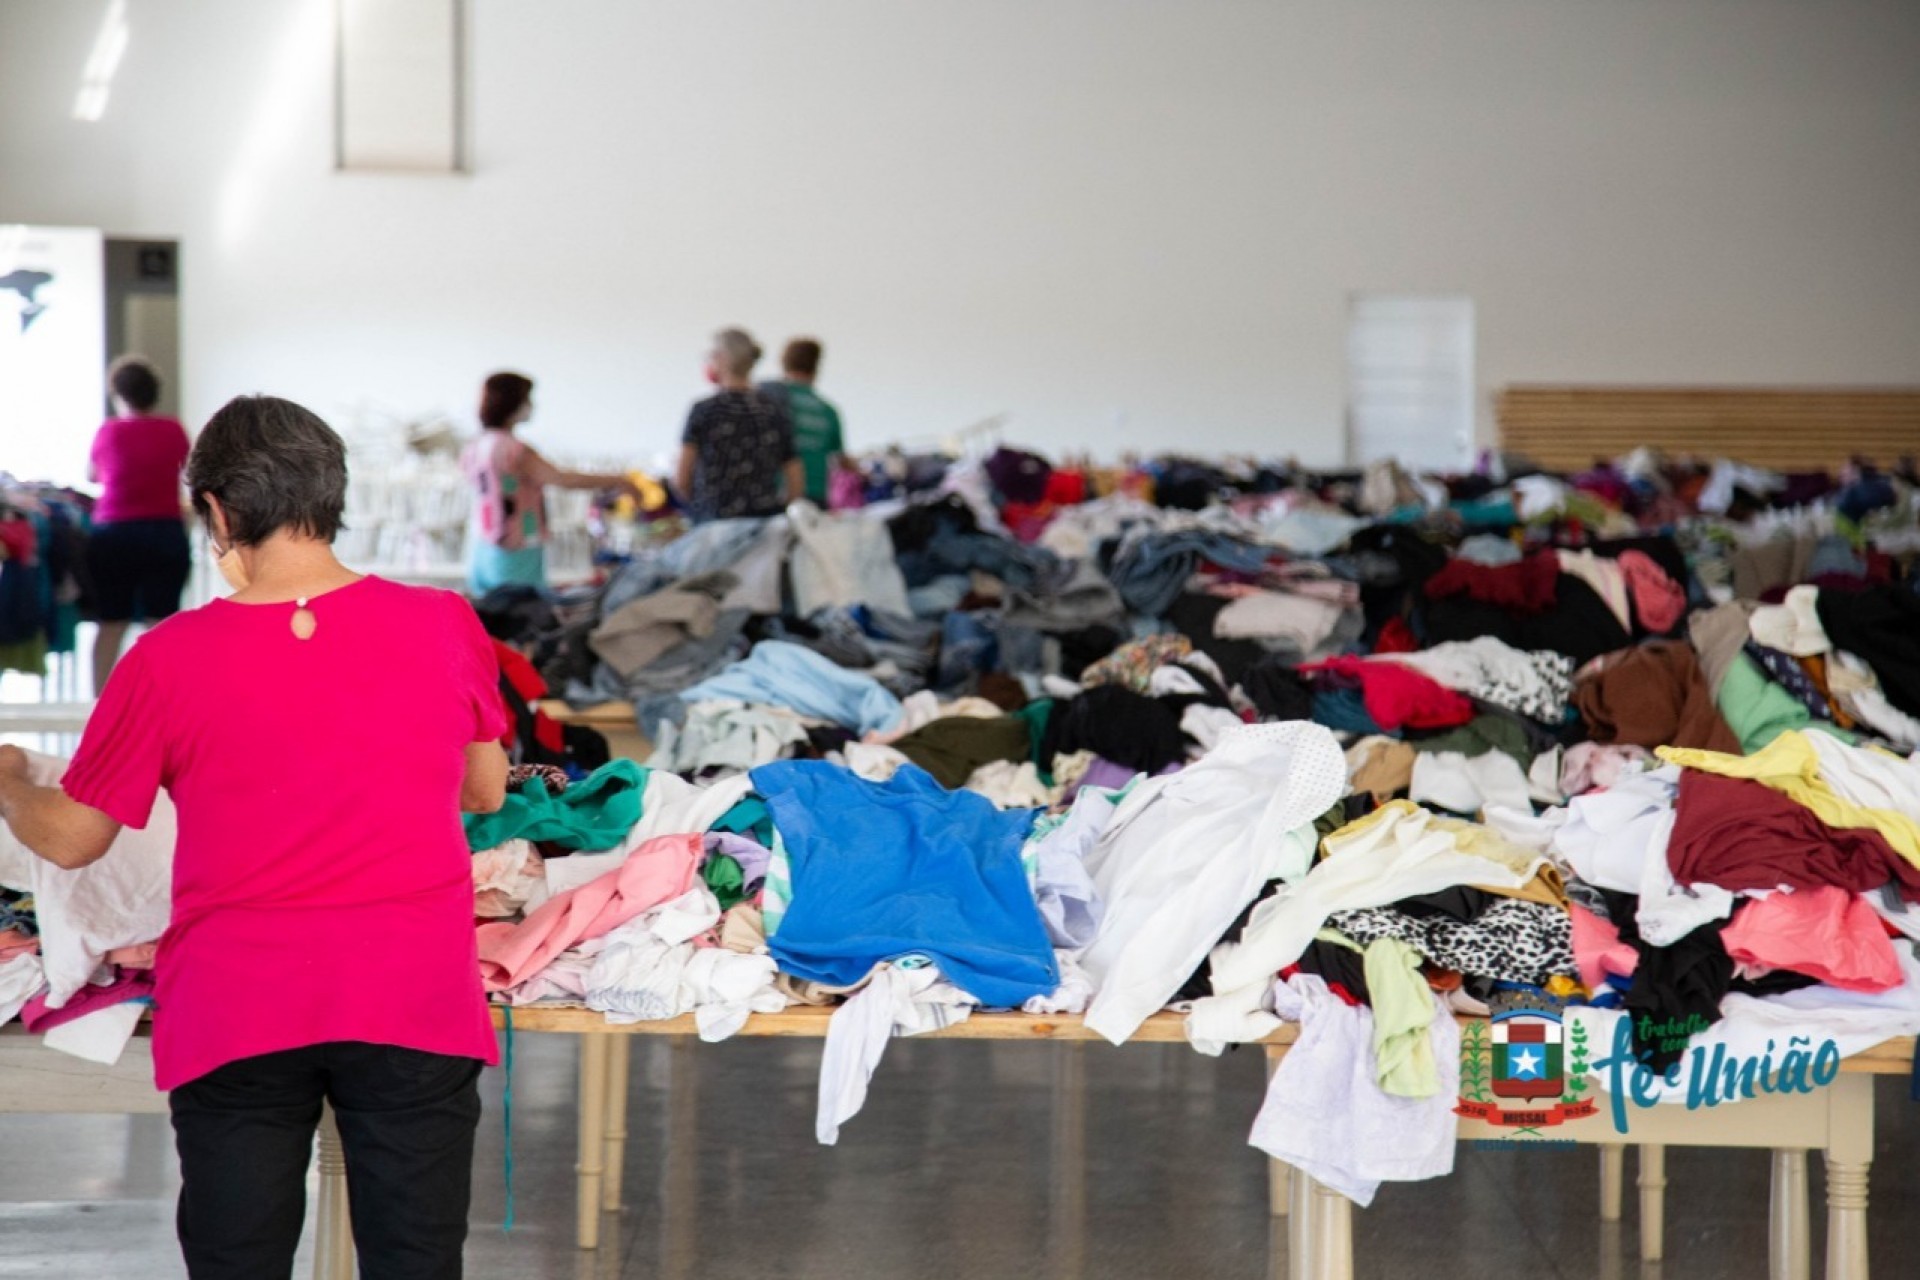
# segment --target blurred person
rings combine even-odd
[[[96,432],[90,451],[89,479],[104,490],[93,509],[93,526],[87,545],[87,566],[93,585],[98,625],[92,656],[93,689],[99,697],[121,654],[133,623],[156,624],[177,612],[189,576],[190,554],[182,494],[182,473],[192,444],[180,421],[152,413],[162,394],[162,379],[152,363],[139,355],[123,355],[110,366],[107,379],[113,414]]]
[[[817,339],[803,337],[790,340],[782,354],[783,379],[763,383],[759,389],[784,408],[791,424],[795,451],[802,465],[805,496],[823,509],[829,506],[829,484],[832,473],[847,466],[841,421],[836,407],[819,395],[815,387],[824,347]]]
[[[640,490],[628,476],[567,471],[554,465],[514,434],[516,427],[531,418],[533,380],[515,372],[497,372],[484,381],[479,409],[482,434],[463,449],[462,466],[473,487],[474,505],[469,537],[468,589],[478,597],[499,586],[517,583],[547,590],[545,551],[547,535],[545,488],[612,490],[640,499]]]
[[[289,1276],[304,1218],[307,1179],[322,1103],[332,1103],[344,1149],[355,1247],[364,1277],[458,1277],[467,1227],[480,1067],[498,1059],[478,965],[471,864],[460,813],[496,811],[504,802],[509,764],[498,740],[508,725],[493,648],[470,604],[457,594],[356,575],[333,555],[348,480],[344,443],[318,416],[288,401],[258,395],[229,402],[199,432],[185,477],[233,595],[173,616],[141,637],[115,670],[58,785],[35,785],[23,752],[0,746],[0,817],[33,853],[62,868],[106,858],[122,827],[143,828],[163,787],[178,813],[170,918],[153,964],[152,1053],[156,1086],[167,1092],[182,1176],[176,1227],[191,1280]]]
[[[782,406],[753,387],[751,376],[762,350],[745,331],[732,327],[715,334],[705,373],[718,390],[690,408],[676,474],[677,492],[694,520],[773,516],[804,493],[802,466],[795,453],[792,426]]]

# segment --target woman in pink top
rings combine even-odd
[[[545,590],[548,585],[545,568],[546,519],[545,488],[616,490],[639,499],[640,491],[628,476],[575,472],[556,467],[514,434],[515,427],[531,418],[533,381],[521,374],[499,371],[485,380],[478,414],[483,430],[463,451],[461,463],[472,485],[475,502],[469,533],[468,588],[473,596],[483,596],[497,587],[514,584]]]
[[[92,656],[95,696],[105,687],[133,621],[156,623],[177,612],[189,572],[188,536],[182,516],[181,477],[191,444],[180,421],[151,414],[161,395],[161,380],[153,365],[142,357],[128,355],[117,359],[109,369],[108,382],[115,416],[101,426],[91,446],[89,476],[104,489],[95,506],[87,557],[99,625]]]
[[[496,810],[504,801],[507,760],[497,741],[507,726],[492,649],[470,606],[458,595],[354,575],[332,555],[348,478],[342,441],[312,413],[286,401],[254,396],[230,402],[205,425],[188,463],[187,484],[236,594],[171,618],[136,641],[109,682],[59,790],[28,785],[19,751],[0,747],[0,814],[23,843],[61,867],[101,858],[122,826],[143,827],[159,789],[167,789],[179,815],[171,917],[155,962],[153,1050],[157,1086],[169,1091],[183,1180],[177,1227],[191,1277],[287,1277],[303,1221],[305,1176],[323,1099],[334,1105],[347,1158],[352,1220],[363,1277],[458,1277],[461,1268],[481,1064],[497,1060],[478,967],[470,863],[460,812]]]

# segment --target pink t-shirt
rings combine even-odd
[[[507,725],[492,648],[470,605],[456,594],[367,578],[310,600],[317,631],[303,642],[289,628],[294,604],[244,605],[222,599],[164,621],[136,642],[116,667],[62,783],[67,794],[133,828],[145,825],[158,788],[166,787],[179,813],[172,916],[157,955],[153,1047],[157,1087],[173,1089],[233,1060],[322,1042],[359,1041],[497,1061],[478,968],[470,861],[459,806],[466,745],[499,737]]]
[[[91,461],[103,494],[94,507],[94,519],[101,523],[148,519],[181,518],[181,475],[192,445],[182,424],[172,418],[142,417],[107,420],[99,429],[91,447]]]

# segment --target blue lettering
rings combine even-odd
[[[1610,1100],[1613,1124],[1617,1133],[1628,1133],[1626,1106],[1627,1087],[1624,1073],[1628,1067],[1638,1068],[1632,1050],[1632,1028],[1629,1018],[1616,1019],[1611,1054],[1593,1062],[1593,1071],[1606,1073],[1606,1090]]]
[[[1832,1083],[1839,1073],[1841,1058],[1836,1041],[1829,1039],[1821,1044],[1815,1055],[1813,1073],[1815,1083],[1822,1087]]]

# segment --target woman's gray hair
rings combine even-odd
[[[236,397],[215,413],[198,435],[184,474],[195,510],[204,521],[211,514],[207,496],[217,498],[226,514],[229,538],[238,545],[257,545],[281,530],[331,543],[341,530],[347,477],[346,449],[341,438],[314,413],[290,401],[268,396]]]
[[[714,338],[714,356],[722,371],[737,377],[749,375],[763,352],[747,332],[738,328],[726,328],[717,333]]]

